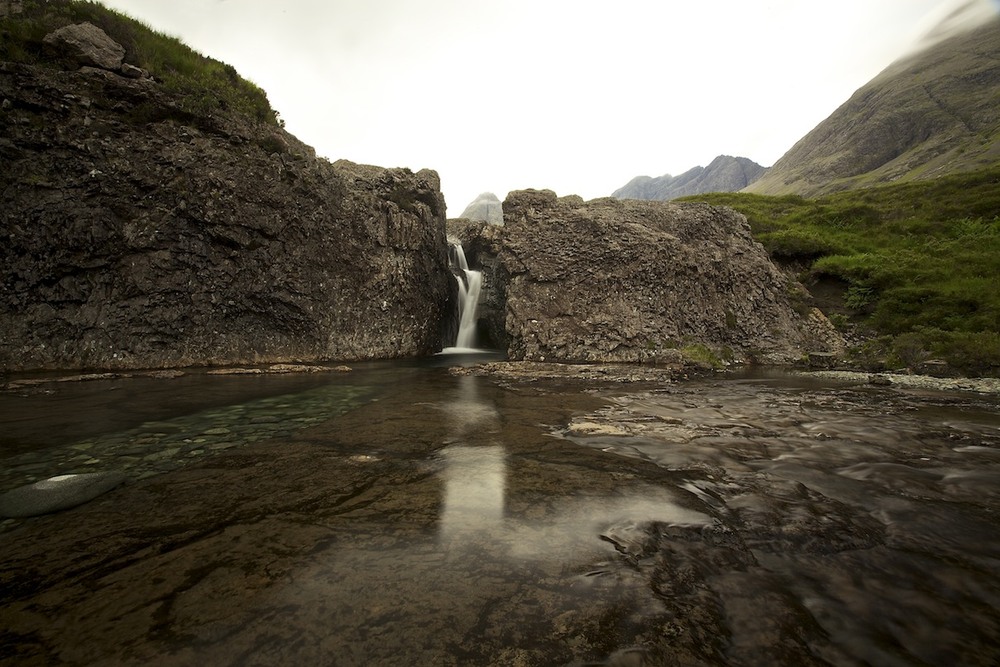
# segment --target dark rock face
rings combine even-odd
[[[0,74],[0,278],[0,367],[7,369],[171,367],[188,365],[404,357],[437,350],[443,321],[452,312],[455,287],[448,273],[444,204],[436,172],[372,167],[317,159],[311,149],[279,129],[220,112],[198,117],[181,111],[155,81],[89,68],[71,73],[3,63]]]
[[[468,225],[451,229],[462,241],[471,264],[484,270],[484,296],[480,312],[490,336],[516,360],[638,362],[670,357],[673,349],[699,344],[733,355],[734,359],[787,362],[799,359],[808,350],[838,350],[843,342],[819,311],[809,309],[800,300],[804,290],[773,266],[763,248],[753,240],[745,217],[729,209],[705,205],[601,199],[584,203],[578,196],[559,199],[550,190],[513,192],[504,203],[505,227]]]
[[[23,10],[23,0],[0,0],[0,17],[5,17],[21,13]]]
[[[613,193],[613,197],[624,199],[659,200],[664,201],[680,197],[710,192],[733,192],[741,190],[757,180],[767,172],[766,168],[746,158],[719,155],[706,167],[695,167],[677,176],[666,175],[658,177],[641,176],[637,177]]]

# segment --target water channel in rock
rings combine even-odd
[[[0,492],[55,474],[119,469],[130,481],[89,503],[56,514],[4,521],[0,535],[0,662],[13,664],[160,665],[996,665],[1000,655],[1000,399],[991,395],[875,387],[777,372],[719,376],[670,384],[620,385],[565,380],[505,381],[453,373],[458,356],[424,362],[359,364],[350,373],[268,376],[211,376],[56,383],[0,392]]]

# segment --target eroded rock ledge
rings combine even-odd
[[[706,205],[600,199],[584,203],[579,197],[557,198],[554,192],[529,190],[511,193],[504,203],[505,227],[461,222],[449,230],[461,239],[470,263],[484,270],[483,330],[512,358],[538,361],[649,362],[672,358],[673,351],[701,345],[730,360],[790,363],[813,351],[838,352],[844,341],[819,311],[809,307],[806,289],[777,270],[761,245],[753,240],[746,218],[731,209]]]
[[[667,384],[707,373],[705,368],[694,366],[678,359],[666,364],[659,364],[655,366],[631,364],[577,364],[522,361],[490,362],[467,367],[454,367],[449,370],[454,375],[491,377],[503,383],[518,383],[554,380],[574,382],[578,381],[625,384],[638,383],[650,383]]]

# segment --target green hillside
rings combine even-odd
[[[896,182],[930,180],[949,174],[975,171],[1000,165],[1000,18],[952,37],[917,54],[897,61],[863,87],[791,148],[766,174],[746,188],[747,192],[771,195],[796,194],[813,197],[840,191]]]
[[[914,367],[927,358],[940,358],[969,373],[997,373],[1000,366],[1000,167],[926,181],[847,191],[809,200],[798,196],[770,196],[741,193],[718,193],[687,198],[732,207],[747,216],[755,235],[778,263],[794,267],[838,328],[864,332],[869,342],[854,349],[859,363],[885,357],[890,364]]]
[[[25,0],[22,12],[0,18],[0,61],[60,68],[64,65],[56,54],[51,53],[43,42],[45,35],[66,25],[88,22],[99,27],[126,49],[125,61],[146,70],[163,85],[165,92],[178,94],[180,111],[202,116],[221,111],[244,114],[258,121],[274,124],[280,123],[263,90],[240,76],[232,66],[199,54],[176,38],[159,33],[142,23],[94,2],[79,0]]]

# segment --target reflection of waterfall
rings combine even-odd
[[[462,246],[458,241],[450,240],[450,262],[455,272],[459,290],[458,311],[458,332],[453,346],[459,349],[470,349],[475,347],[476,339],[476,312],[482,284],[482,272],[470,270]]]
[[[491,436],[496,434],[499,428],[498,421],[499,417],[496,407],[492,402],[484,401],[479,397],[478,386],[478,378],[471,376],[458,377],[458,389],[455,399],[443,406],[447,415],[450,434],[455,440],[472,436]]]
[[[457,537],[470,533],[495,529],[502,523],[504,517],[506,482],[506,455],[503,446],[471,446],[453,445],[440,451],[446,466],[443,475],[445,482],[444,496],[440,517],[439,536],[446,539]]]
[[[445,405],[450,445],[439,451],[445,465],[442,475],[445,485],[440,517],[439,536],[448,540],[474,533],[494,530],[501,525],[504,517],[507,470],[506,449],[494,442],[500,427],[498,414],[494,402],[479,395],[479,378],[466,376],[459,378],[454,399]],[[492,444],[473,444],[484,440]]]

